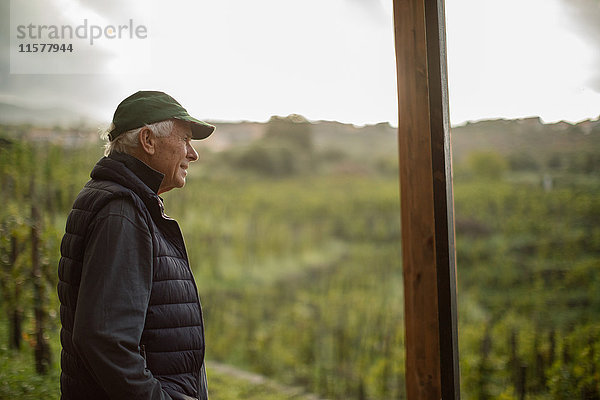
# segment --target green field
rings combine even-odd
[[[393,151],[363,160],[341,148],[322,148],[296,139],[307,132],[299,127],[292,141],[268,131],[269,142],[261,140],[214,154],[203,148],[200,162],[191,168],[186,188],[165,194],[166,211],[182,226],[205,312],[209,386],[213,399],[300,399],[316,397],[334,399],[381,399],[404,398],[404,342],[399,190],[393,155],[395,140],[376,146]],[[459,331],[462,399],[518,399],[522,393],[529,399],[597,399],[600,395],[600,178],[597,164],[589,164],[586,151],[558,150],[535,156],[535,163],[519,160],[520,153],[503,153],[479,149],[462,154],[455,167],[455,208],[458,275]],[[58,245],[70,204],[101,152],[97,149],[33,146],[15,141],[0,148],[0,181],[5,205],[0,214],[2,237],[0,248],[2,295],[0,329],[0,398],[58,398],[59,326],[55,288]],[[33,312],[36,298],[41,298],[53,360],[46,376],[36,374],[32,349],[36,344]],[[41,275],[31,278],[31,204],[41,208]],[[16,312],[23,317],[21,350],[10,349],[11,318]],[[211,368],[211,361],[264,376],[269,380],[250,379],[227,368]],[[19,256],[12,257],[15,241]]]

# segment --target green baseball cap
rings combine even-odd
[[[163,92],[157,91],[139,91],[125,99],[118,105],[113,117],[113,123],[114,127],[109,133],[110,142],[114,140],[121,134],[127,131],[141,127],[145,125],[154,123],[170,119],[175,119],[190,122],[192,133],[192,139],[205,139],[215,130],[214,126],[190,116],[185,108],[182,107],[174,98]]]

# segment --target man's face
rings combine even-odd
[[[198,154],[192,146],[191,141],[191,127],[186,123],[175,121],[174,128],[170,136],[156,138],[157,142],[156,152],[153,157],[152,167],[165,175],[159,189],[159,194],[166,192],[174,188],[180,188],[185,185],[187,170],[190,162],[198,160]]]

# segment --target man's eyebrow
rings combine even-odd
[[[184,133],[183,137],[188,138],[192,138],[193,136],[192,131],[190,130],[188,131],[182,132],[180,133]]]

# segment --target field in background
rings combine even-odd
[[[297,116],[272,119],[268,124],[222,125],[222,141],[199,143],[201,160],[191,168],[186,189],[165,194],[166,212],[181,223],[204,308],[207,331],[207,358],[270,378],[282,386],[254,384],[208,368],[212,398],[302,398],[284,388],[295,387],[327,399],[375,399],[404,398],[403,312],[399,196],[394,129],[384,124],[362,128],[332,123],[312,124]],[[538,120],[481,122],[454,129],[454,142],[460,354],[463,399],[520,398],[598,398],[600,381],[600,156],[600,124],[592,122],[579,125],[542,125]],[[4,127],[0,142],[0,184],[6,200],[0,215],[1,242],[0,380],[7,383],[0,391],[0,398],[57,398],[58,310],[55,291],[58,245],[71,202],[102,152],[89,136],[55,132],[62,141],[49,146],[47,130],[24,127]],[[36,375],[32,351],[38,344],[33,310],[41,301],[51,358],[46,378]],[[31,246],[32,225],[39,229],[39,273],[32,277]],[[20,320],[20,352],[14,349],[15,319]],[[33,207],[42,215],[35,220]],[[29,137],[25,143],[15,137]]]

